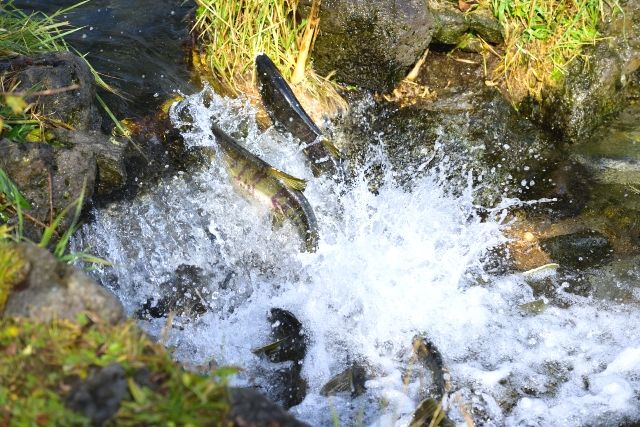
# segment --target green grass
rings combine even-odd
[[[333,83],[317,75],[308,64],[308,57],[311,50],[318,24],[317,14],[309,19],[299,20],[298,15],[298,0],[196,0],[197,6],[194,30],[204,54],[194,51],[194,64],[200,73],[214,77],[214,86],[231,95],[255,93],[254,60],[257,53],[266,53],[276,65],[306,108],[313,111],[307,98],[316,100],[327,110],[347,107],[336,91]],[[314,0],[316,6],[320,3]]]
[[[43,425],[59,426],[88,425],[88,420],[65,406],[64,401],[74,383],[86,378],[95,370],[117,362],[125,369],[130,397],[123,401],[115,418],[107,425],[130,426],[156,425],[175,426],[229,426],[226,415],[229,408],[226,380],[235,370],[222,368],[208,377],[185,372],[171,360],[170,354],[159,344],[154,343],[137,328],[133,321],[113,326],[93,322],[83,314],[77,322],[55,321],[49,324],[39,324],[27,319],[0,319],[0,353],[3,359],[0,368],[0,425],[22,426]],[[133,377],[141,369],[148,370],[151,387],[136,382]]]
[[[516,104],[527,95],[540,100],[543,89],[561,83],[569,64],[583,55],[583,46],[595,44],[601,36],[598,30],[598,24],[610,14],[620,10],[617,0],[492,0],[492,8],[495,15],[505,27],[505,44],[500,66],[496,70],[495,79],[501,82]]]

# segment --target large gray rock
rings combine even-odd
[[[124,315],[121,304],[114,295],[76,268],[70,265],[60,262],[48,251],[30,243],[22,243],[17,245],[16,249],[27,263],[28,272],[25,280],[14,287],[7,301],[3,316],[28,317],[41,321],[50,321],[54,319],[64,319],[75,320],[78,314],[88,311],[94,313],[97,317],[106,322],[115,323],[123,319]]]
[[[620,0],[625,13],[617,13],[610,21],[603,25],[602,32],[604,36],[594,47],[585,48],[584,52],[588,57],[588,61],[578,57],[569,67],[563,83],[557,87],[546,90],[541,101],[527,100],[522,104],[522,110],[543,126],[567,142],[580,142],[589,136],[591,132],[609,117],[618,112],[625,104],[625,92],[632,75],[640,66],[640,3],[634,0]]]
[[[39,239],[42,229],[42,224],[49,224],[52,209],[54,219],[68,206],[81,196],[84,188],[84,202],[89,201],[95,192],[99,195],[107,195],[125,186],[126,176],[124,161],[124,146],[115,144],[105,135],[97,131],[81,132],[64,131],[66,141],[69,145],[64,147],[54,146],[48,144],[27,142],[16,143],[7,139],[0,140],[0,167],[7,173],[30,203],[32,208],[26,211],[36,222],[30,219],[25,220],[26,235],[33,239]],[[69,226],[73,216],[72,212],[65,217],[59,229],[63,230]]]
[[[466,13],[461,11],[457,6],[457,2],[453,3],[444,1],[446,2],[432,2],[431,7],[435,22],[432,43],[450,45],[457,45],[462,42],[467,34],[476,34],[481,37],[487,42],[496,44],[504,42],[503,28],[496,18],[492,15],[490,10],[483,8],[474,10]]]
[[[430,42],[433,29],[433,19],[426,0],[326,0],[321,3],[319,31],[312,54],[316,70],[323,74],[335,71],[335,76],[338,81],[381,92],[388,91],[407,74],[410,68],[419,58]],[[308,7],[311,1],[307,0],[302,4]]]

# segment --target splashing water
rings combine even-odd
[[[301,322],[310,341],[301,373],[308,383],[307,397],[291,412],[313,425],[328,425],[335,413],[342,425],[407,425],[418,401],[424,397],[424,378],[407,375],[413,335],[427,336],[440,350],[452,377],[452,393],[448,401],[450,417],[461,423],[469,412],[481,425],[610,425],[640,418],[640,312],[637,307],[595,301],[567,294],[572,303],[566,308],[551,307],[536,316],[524,315],[518,306],[534,299],[531,288],[521,275],[494,277],[484,272],[482,260],[490,249],[506,241],[501,232],[501,209],[484,221],[474,214],[472,187],[450,194],[445,180],[433,172],[415,181],[410,191],[396,187],[389,172],[375,196],[360,173],[349,187],[311,176],[296,142],[270,129],[261,133],[253,119],[255,112],[245,101],[220,98],[207,91],[187,98],[172,112],[175,125],[184,129],[185,141],[190,147],[216,147],[209,128],[212,117],[229,133],[243,136],[241,142],[254,153],[287,172],[311,180],[305,193],[319,220],[321,242],[317,253],[298,253],[299,241],[292,227],[273,229],[268,214],[234,192],[216,155],[207,168],[174,176],[132,201],[121,201],[94,212],[95,220],[82,230],[81,244],[114,263],[114,268],[101,267],[95,274],[117,294],[130,314],[135,313],[147,299],[160,299],[179,266],[197,266],[205,279],[191,294],[209,308],[207,313],[169,330],[168,344],[177,347],[176,356],[195,365],[214,359],[218,365],[234,364],[245,369],[235,381],[240,385],[257,385],[270,389],[265,374],[279,368],[253,354],[250,349],[269,343],[270,327],[265,316],[274,307],[290,310]],[[319,395],[324,383],[355,361],[364,361],[376,374],[361,397]],[[150,333],[159,337],[166,319],[141,322]]]

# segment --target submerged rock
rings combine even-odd
[[[122,307],[117,298],[108,291],[75,267],[61,262],[46,250],[29,243],[21,243],[16,246],[16,250],[25,260],[28,266],[28,273],[22,283],[16,284],[7,301],[4,312],[4,316],[28,317],[43,321],[50,321],[54,319],[64,319],[75,320],[78,315],[86,311],[92,312],[101,320],[112,323],[122,320],[124,316]]]
[[[410,0],[401,2],[385,0],[333,0],[321,2],[319,15],[320,21],[318,34],[312,53],[315,67],[323,76],[335,70],[335,77],[338,81],[381,92],[388,91],[408,73],[410,67],[417,61],[429,44],[434,24],[427,2],[419,0]],[[308,7],[310,0],[301,2]]]
[[[160,291],[162,296],[158,299],[148,299],[139,311],[138,316],[143,319],[167,317],[171,311],[176,315],[191,319],[195,319],[205,313],[209,308],[205,298],[210,292],[205,285],[207,278],[202,268],[191,265],[180,265],[175,272],[175,277],[168,281],[160,285]]]
[[[541,240],[541,246],[550,256],[553,260],[559,263],[562,267],[571,268],[580,268],[591,267],[604,264],[612,257],[612,247],[607,237],[600,233],[592,230],[587,230],[580,232],[556,236]]]

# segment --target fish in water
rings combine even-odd
[[[274,124],[289,132],[304,144],[303,151],[311,163],[311,167],[315,176],[325,173],[338,177],[341,173],[340,151],[330,141],[325,138],[320,130],[305,111],[289,86],[270,58],[265,54],[259,54],[255,58],[258,87],[264,105]]]
[[[305,181],[289,175],[273,167],[243,147],[215,124],[212,124],[211,128],[219,147],[225,165],[235,184],[245,193],[265,203],[270,207],[277,222],[281,222],[288,219],[293,223],[304,241],[303,250],[314,253],[317,249],[319,237],[316,217],[310,205],[302,192],[306,185]]]

